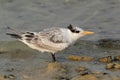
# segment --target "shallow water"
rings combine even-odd
[[[120,77],[119,73],[120,74],[119,70],[114,71],[106,70],[105,67],[106,63],[102,63],[98,61],[98,59],[104,57],[108,56],[112,56],[112,58],[120,53],[120,46],[119,48],[103,47],[100,45],[98,45],[98,42],[87,41],[83,40],[78,40],[77,43],[63,51],[59,52],[56,55],[57,59],[57,63],[51,63],[51,55],[48,53],[41,53],[35,50],[33,50],[28,47],[22,43],[18,41],[4,41],[0,42],[0,75],[5,75],[7,76],[11,74],[15,76],[16,78],[16,80],[23,80],[23,77],[29,76],[27,77],[31,79],[29,80],[35,80],[40,79],[47,80],[56,78],[63,77],[66,75],[70,80],[80,74],[75,71],[75,70],[78,66],[82,66],[94,72],[99,72],[106,73],[112,76],[118,76]],[[68,56],[71,56],[69,55],[86,56],[93,57],[93,60],[84,62],[85,61],[72,61],[68,59]],[[62,66],[67,67],[62,72],[57,68],[64,68],[60,66]],[[58,80],[62,80],[60,79],[55,79]],[[51,71],[52,68],[52,73]],[[55,75],[56,74],[58,75]]]
[[[45,28],[48,28],[54,26],[65,27],[69,25],[67,24],[71,24],[79,26],[86,30],[90,30],[95,32],[95,34],[93,35],[82,38],[82,39],[91,40],[98,40],[102,38],[120,38],[120,22],[119,16],[120,18],[120,9],[119,11],[120,5],[120,1],[118,0],[76,0],[34,0],[0,0],[0,40],[4,41],[9,40],[14,40],[5,35],[6,30],[6,26],[14,27],[15,28],[19,30],[30,31],[39,31]]]
[[[41,76],[37,74],[42,74],[41,70],[47,65],[48,65],[51,60],[51,56],[49,53],[41,54],[37,51],[33,50],[29,48],[25,45],[20,42],[16,41],[5,34],[7,31],[5,26],[9,26],[17,29],[23,31],[39,31],[45,28],[48,28],[53,26],[64,27],[68,26],[70,24],[76,25],[81,27],[86,30],[94,31],[95,33],[94,35],[86,36],[77,41],[73,46],[71,46],[64,51],[60,52],[56,54],[57,60],[61,63],[65,64],[68,68],[67,77],[70,78],[77,74],[74,70],[77,66],[81,65],[93,71],[99,71],[108,73],[111,75],[115,75],[120,76],[119,74],[120,74],[119,70],[117,71],[110,71],[105,69],[105,64],[103,63],[98,62],[97,59],[98,59],[105,56],[111,56],[113,57],[120,54],[120,25],[120,13],[120,0],[0,0],[0,75],[7,75],[11,74],[15,75],[17,80],[21,80],[25,74],[26,75],[30,76],[32,80],[33,79],[35,80],[41,77],[45,80],[49,79],[49,72]],[[92,62],[87,62],[71,61],[66,58],[70,55],[90,56],[95,58]],[[108,41],[106,41],[102,40],[104,39]],[[57,72],[60,73],[62,72]],[[46,77],[47,79],[44,78]]]

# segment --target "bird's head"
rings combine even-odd
[[[70,30],[71,34],[71,36],[75,39],[77,39],[83,36],[93,34],[95,33],[90,31],[85,31],[82,29],[78,27],[74,27],[70,24],[67,28]]]

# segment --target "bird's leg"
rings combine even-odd
[[[57,61],[56,60],[55,55],[54,53],[51,53],[53,62]]]

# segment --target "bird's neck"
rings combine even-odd
[[[80,36],[74,33],[72,33],[69,29],[68,31],[68,35],[70,43],[73,43],[80,38]]]

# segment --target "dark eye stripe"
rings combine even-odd
[[[81,31],[76,31],[76,33],[79,33]]]
[[[70,30],[74,33],[75,33],[75,30]]]
[[[70,30],[74,33],[79,33],[81,31]]]

